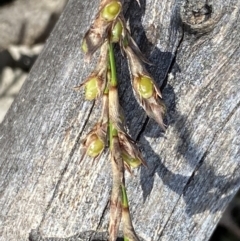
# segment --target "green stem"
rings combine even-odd
[[[121,185],[122,193],[122,202],[123,212],[127,212],[130,216],[129,211],[129,206],[127,194],[125,185],[123,184]],[[124,235],[124,241],[129,241],[129,238],[125,236],[125,233]],[[124,225],[126,225],[125,223]]]
[[[111,86],[116,87],[117,85],[117,80],[116,67],[114,54],[113,45],[112,43],[109,43],[109,56],[110,64],[111,74],[111,78],[110,82]]]
[[[117,87],[117,77],[116,68],[114,52],[113,48],[113,44],[111,43],[109,43],[109,54],[110,72],[110,86],[115,87]],[[117,131],[114,127],[111,121],[109,123],[109,137],[110,147],[112,150],[112,140],[114,136],[117,136]]]
[[[122,206],[125,208],[129,208],[128,198],[127,195],[126,189],[124,185],[121,185],[122,191]]]
[[[113,137],[116,137],[118,135],[117,131],[114,127],[111,121],[109,121],[109,136],[110,148],[111,150],[113,146],[112,142],[113,144]]]
[[[122,215],[124,215],[123,223],[124,229],[124,241],[127,241],[132,240],[138,241],[138,239],[134,231],[131,221],[131,217],[130,217],[128,200],[125,186],[124,181],[124,173],[123,160],[119,160],[118,159],[118,163],[113,163],[114,169],[113,167],[114,176],[119,178],[115,179],[113,178],[114,187],[113,185],[113,190],[115,190],[119,191],[117,195],[121,195],[122,199],[120,202],[121,202],[122,208]],[[115,60],[113,48],[113,44],[109,42],[109,55],[110,75],[109,86],[112,87],[117,88],[117,77]],[[114,138],[118,136],[118,132],[115,128],[111,120],[109,120],[109,137],[110,147],[111,151],[119,151],[118,149],[114,150],[113,144]],[[129,238],[132,237],[134,238]]]

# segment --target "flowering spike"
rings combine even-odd
[[[163,118],[165,111],[165,107],[161,98],[161,93],[153,79],[148,73],[142,62],[149,63],[143,55],[135,42],[132,38],[126,24],[122,11],[122,6],[123,0],[101,0],[100,7],[95,19],[83,38],[82,49],[88,60],[98,48],[101,48],[100,56],[96,68],[84,82],[75,88],[77,90],[84,86],[85,88],[85,96],[87,100],[92,100],[98,97],[102,97],[102,113],[99,121],[89,133],[83,142],[83,158],[87,155],[94,158],[99,157],[103,151],[105,146],[109,146],[110,150],[112,169],[112,178],[113,182],[110,206],[109,241],[116,241],[121,220],[122,218],[123,223],[124,241],[139,241],[132,224],[125,185],[124,171],[132,172],[132,168],[138,168],[141,164],[146,165],[141,153],[136,144],[126,132],[124,121],[124,116],[119,102],[117,73],[114,52],[113,43],[119,43],[122,54],[125,52],[128,58],[130,66],[132,78],[132,85],[136,98],[149,116],[156,120],[161,127],[165,129]],[[140,1],[136,0],[140,4]]]

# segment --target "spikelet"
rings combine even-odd
[[[130,47],[126,45],[125,49],[124,49],[127,55],[129,61],[132,78],[131,79],[134,92],[136,98],[138,102],[143,108],[146,112],[149,117],[154,119],[165,132],[166,127],[163,120],[166,111],[166,107],[161,99],[162,97],[161,93],[155,82],[153,78],[151,78],[149,74],[146,70],[142,62]]]
[[[108,45],[107,40],[102,46],[98,62],[93,72],[87,77],[85,81],[78,86],[74,87],[76,91],[80,90],[84,85],[85,89],[85,99],[88,100],[93,100],[101,96],[102,96],[103,93],[106,87],[107,81],[107,70],[108,54]]]
[[[97,49],[107,40],[109,36],[109,32],[113,27],[115,21],[120,13],[122,9],[122,5],[121,1],[116,1],[106,0],[101,2],[100,9],[93,23],[90,28],[86,33],[83,39],[82,46],[83,51],[87,54],[86,55],[87,59],[91,59],[90,58]]]

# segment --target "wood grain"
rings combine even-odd
[[[224,210],[240,186],[240,110],[239,106],[240,94],[240,52],[239,1],[167,0],[158,1],[150,0],[141,0],[141,9],[135,1],[126,1],[124,8],[132,34],[144,54],[153,64],[147,68],[161,87],[167,107],[166,123],[169,125],[164,135],[155,122],[148,119],[133,97],[126,60],[119,53],[117,62],[120,87],[121,103],[125,112],[129,132],[141,147],[148,166],[135,170],[133,176],[127,175],[127,188],[133,220],[136,231],[142,240],[149,241],[187,240],[196,241],[208,240]],[[91,240],[105,240],[109,214],[108,204],[111,187],[111,169],[107,150],[99,161],[93,161],[88,158],[81,162],[81,141],[99,117],[100,103],[85,102],[82,92],[74,92],[73,87],[81,83],[94,67],[94,60],[87,65],[80,50],[80,42],[97,11],[99,1],[70,0],[46,45],[0,127],[0,226],[0,240]]]

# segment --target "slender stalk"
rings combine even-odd
[[[129,208],[128,200],[125,186],[124,171],[124,167],[122,155],[120,146],[118,138],[118,132],[113,123],[111,119],[109,121],[109,136],[111,155],[113,182],[112,192],[111,199],[111,209],[110,213],[112,214],[110,225],[110,240],[114,240],[117,238],[113,236],[115,236],[118,230],[118,226],[122,218],[123,223],[124,241],[137,241],[139,240],[136,235],[132,224],[130,215]],[[109,45],[109,57],[110,69],[111,77],[109,82],[110,88],[117,88],[117,84],[118,84],[117,80],[116,67],[114,53],[113,49],[113,45],[111,42]],[[119,209],[119,204],[121,207],[121,212]],[[116,214],[121,215],[120,217],[117,217]],[[111,117],[111,113],[109,111],[110,115]],[[111,96],[108,97],[111,99]]]
[[[121,186],[122,190],[122,204],[123,208],[129,208],[128,199],[125,186],[123,185]]]
[[[111,121],[109,121],[109,135],[110,149],[111,151],[113,148],[113,137],[117,137],[117,131],[114,127]]]
[[[118,139],[118,134],[117,130],[114,126],[113,122],[110,117],[112,108],[109,108],[109,137],[111,157],[112,171],[112,189],[110,205],[110,212],[109,235],[109,241],[115,241],[117,238],[118,231],[121,219],[122,213],[121,198],[122,200],[121,193],[121,187],[124,176],[124,169],[119,146]],[[109,94],[109,98],[112,98],[112,88],[117,88],[117,82],[116,67],[112,43],[109,43],[109,62],[110,72],[109,87],[110,89]]]
[[[109,56],[110,64],[111,74],[111,78],[110,82],[111,86],[116,87],[117,87],[117,80],[116,67],[114,54],[113,45],[112,43],[109,43]]]
[[[85,86],[85,99],[93,100],[99,97],[103,97],[103,106],[100,120],[89,133],[84,143],[85,153],[95,158],[100,155],[109,140],[111,158],[112,174],[112,190],[110,204],[109,241],[116,241],[121,220],[123,224],[124,241],[139,241],[132,224],[125,184],[124,173],[125,169],[131,172],[131,169],[145,163],[138,148],[126,132],[124,125],[118,94],[118,83],[115,59],[113,47],[113,43],[118,43],[122,51],[126,53],[129,61],[132,75],[132,85],[135,91],[137,99],[149,116],[153,118],[164,128],[163,115],[165,111],[163,103],[159,99],[161,95],[160,91],[146,70],[142,62],[144,59],[140,51],[131,37],[126,25],[122,12],[123,0],[101,0],[100,7],[100,12],[96,17],[93,23],[85,35],[81,46],[89,59],[97,49],[101,47],[100,58],[96,68],[84,82],[78,87]]]
[[[131,219],[131,215],[130,215],[128,199],[126,190],[125,183],[123,183],[121,187],[122,191],[122,217],[123,225],[124,241],[139,241],[139,240],[134,230]]]
[[[110,76],[109,85],[112,87],[117,87],[118,81],[117,82],[116,66],[114,54],[113,45],[110,41],[109,46],[109,56],[110,72]],[[109,120],[109,134],[110,150],[112,150],[113,144],[113,136],[117,136],[117,131],[113,126],[113,124],[111,120]]]
[[[124,213],[126,210],[129,211],[128,197],[127,196],[126,189],[124,185],[120,186],[122,187],[122,208]],[[129,241],[129,240],[124,234],[124,241]]]

